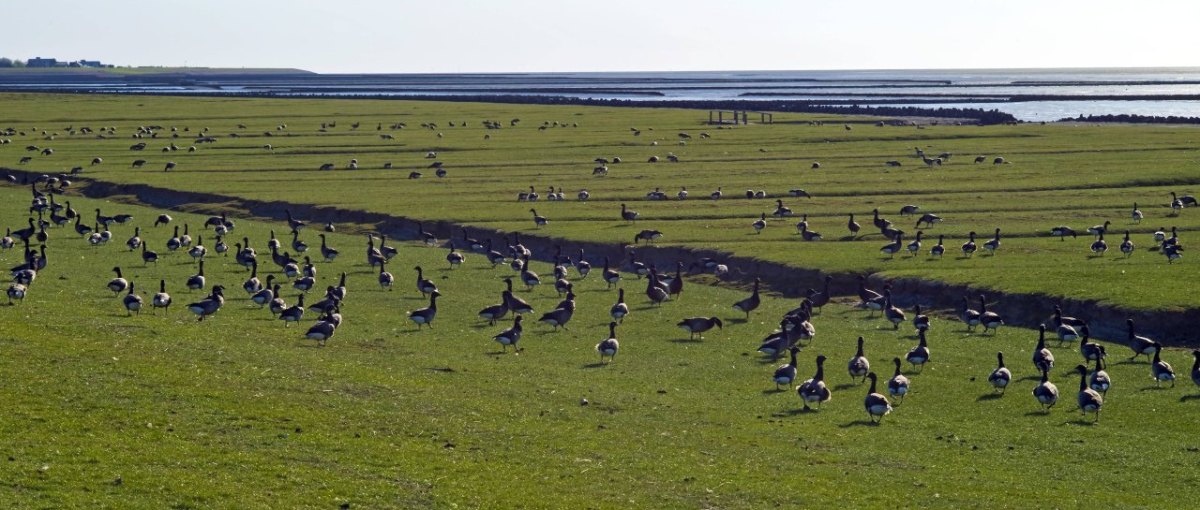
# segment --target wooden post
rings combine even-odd
[[[719,124],[723,124],[723,111],[718,110],[718,122]]]
[[[710,126],[713,122],[713,112],[710,110],[708,113],[708,124],[710,124]]]

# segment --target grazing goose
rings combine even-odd
[[[1088,228],[1087,232],[1093,235],[1097,235],[1099,236],[1107,233],[1109,227],[1112,221],[1106,221],[1101,225],[1096,225]]]
[[[1170,192],[1172,199],[1170,203],[1170,207],[1172,208],[1172,216],[1177,216],[1181,211],[1185,205],[1182,200],[1177,197],[1175,192]]]
[[[602,277],[605,281],[609,290],[620,281],[621,277],[619,272],[610,268],[609,256],[604,258],[604,263],[602,273]]]
[[[685,187],[681,187],[680,191],[677,192],[677,199],[680,200],[685,200],[687,199],[689,194],[687,188]]]
[[[636,246],[641,240],[645,240],[649,243],[653,243],[653,241],[660,239],[663,235],[662,231],[646,229],[641,231],[635,235],[633,241]]]
[[[206,317],[215,314],[224,304],[223,287],[219,285],[214,285],[211,290],[210,296],[198,302],[189,304],[187,309],[198,316],[198,321],[202,321]]]
[[[800,234],[803,240],[811,242],[820,241],[822,238],[821,234],[817,231],[809,230],[806,222],[800,229]]]
[[[754,278],[752,294],[748,297],[733,304],[734,309],[745,313],[747,321],[749,318],[750,313],[758,308],[761,302],[759,290],[761,281],[759,278]]]
[[[419,266],[415,266],[414,269],[417,273],[416,280],[416,289],[424,296],[430,294],[438,290],[435,284],[431,280],[423,278],[423,269]],[[381,265],[381,271],[382,269],[382,263]]]
[[[548,224],[548,220],[544,216],[540,216],[536,211],[536,210],[531,208],[530,211],[533,214],[532,219],[535,225],[535,228],[542,228]]]
[[[925,331],[921,331],[918,333],[919,339],[919,344],[910,350],[906,355],[906,360],[915,367],[919,367],[922,371],[925,363],[929,362],[930,356],[930,352],[927,343]]]
[[[1050,382],[1048,377],[1049,369],[1044,367],[1039,369],[1042,375],[1040,384],[1033,389],[1032,393],[1035,398],[1044,409],[1046,413],[1057,403],[1058,397],[1058,390],[1057,386]]]
[[[128,281],[123,276],[120,267],[115,267],[111,269],[117,276],[108,282],[107,287],[110,291],[114,292],[114,297],[128,288]]]
[[[243,289],[249,294],[253,294],[259,292],[263,287],[257,275],[258,266],[256,261],[252,266],[252,271],[251,275],[243,284]]]
[[[914,307],[914,314],[913,325],[918,332],[924,332],[930,330],[930,319],[928,315],[922,314],[922,307],[917,303]]]
[[[1127,258],[1131,256],[1135,248],[1134,244],[1131,240],[1129,231],[1126,231],[1122,242],[1120,245],[1120,250]]]
[[[827,358],[820,354],[816,359],[817,370],[813,377],[802,382],[796,389],[798,395],[801,399],[803,403],[803,409],[807,411],[810,403],[815,403],[819,410],[821,403],[831,400],[831,392],[824,382],[824,372],[823,365]]]
[[[304,294],[299,294],[297,304],[282,310],[279,314],[278,319],[284,321],[286,328],[293,322],[299,322],[302,318],[305,311],[304,300]],[[277,291],[276,295],[279,300],[279,295]]]
[[[1001,243],[1000,238],[1001,236],[999,227],[994,230],[994,238],[984,243],[984,249],[988,250],[990,256],[994,256],[995,252],[999,249]]]
[[[1082,414],[1086,417],[1086,414],[1090,412],[1095,413],[1095,417],[1094,422],[1098,422],[1100,413],[1103,403],[1103,398],[1101,394],[1087,385],[1087,367],[1083,365],[1077,365],[1076,370],[1080,375],[1080,386],[1077,398],[1077,403]]]
[[[451,269],[457,268],[463,264],[465,260],[465,256],[461,253],[457,252],[454,242],[452,240],[449,244],[449,252],[446,256],[446,259],[449,264]]]
[[[623,288],[619,288],[618,299],[616,303],[610,308],[610,315],[613,320],[623,323],[623,318],[629,314],[629,308],[625,301],[625,294]]]
[[[797,355],[801,349],[794,346],[789,349],[790,357],[790,362],[777,368],[774,372],[772,379],[776,386],[777,391],[781,390],[780,385],[791,385],[797,376]]]
[[[853,238],[857,237],[861,229],[861,225],[855,221],[853,214],[849,214],[849,219],[847,223],[847,227],[850,233],[850,237]]]
[[[992,385],[995,390],[999,390],[1003,394],[1012,379],[1011,371],[1005,366],[1002,352],[997,352],[997,368],[991,372],[988,378],[988,382]]]
[[[793,213],[791,209],[783,205],[782,200],[776,200],[777,206],[772,215],[779,219],[783,219],[785,217],[790,217]]]
[[[626,204],[622,202],[621,207],[621,219],[627,222],[633,222],[639,218],[639,213],[630,209],[628,209]]]
[[[1104,234],[1100,233],[1097,240],[1092,243],[1090,247],[1092,252],[1102,257],[1107,250],[1107,245],[1104,239]]]
[[[1167,258],[1168,262],[1173,264],[1174,262],[1182,257],[1183,247],[1178,245],[1164,245],[1162,248],[1161,253]]]
[[[523,258],[523,263],[520,275],[521,281],[527,288],[527,290],[532,290],[533,288],[541,283],[539,275],[531,270],[529,267],[529,256],[525,255]]]
[[[869,361],[864,354],[864,338],[860,336],[857,341],[857,349],[855,354],[848,363],[848,372],[851,379],[864,378],[870,370],[870,365]],[[866,380],[861,379],[860,384]]]
[[[152,262],[157,263],[158,259],[158,253],[147,249],[146,243],[142,243],[141,248],[141,257],[145,266]]]
[[[944,239],[944,235],[938,235],[938,243],[930,249],[930,256],[939,258],[943,256],[945,252]]]
[[[1047,371],[1053,368],[1054,364],[1054,357],[1051,351],[1045,345],[1045,325],[1039,325],[1039,338],[1032,356],[1032,361],[1035,367],[1039,370]]]
[[[909,379],[901,373],[901,359],[894,356],[893,361],[895,368],[893,377],[887,383],[888,392],[890,396],[898,399],[901,403],[909,390]]]
[[[567,324],[573,316],[575,309],[575,295],[569,292],[565,300],[558,305],[554,310],[543,314],[539,321],[551,325],[555,331],[560,327],[567,329]]]
[[[919,211],[920,207],[916,205],[910,205],[905,205],[900,208],[899,213],[902,216],[909,216],[914,214]]]
[[[585,260],[584,249],[579,249],[579,256],[574,263],[575,269],[579,274],[581,280],[587,277],[591,270],[591,264]]]
[[[590,195],[589,191],[585,189],[581,189],[577,194],[577,196],[578,200],[582,201],[586,201],[589,199]]]
[[[1134,354],[1128,359],[1133,360],[1142,355],[1146,355],[1148,359],[1155,351],[1158,342],[1149,338],[1135,334],[1134,322],[1131,318],[1126,320],[1129,345]]]
[[[1051,236],[1060,238],[1060,241],[1064,240],[1068,235],[1073,238],[1077,238],[1077,234],[1074,230],[1067,226],[1055,226],[1050,231]]]
[[[600,362],[603,363],[606,356],[609,358],[609,362],[612,362],[619,350],[619,342],[614,331],[618,323],[610,322],[609,327],[610,332],[608,338],[598,343],[595,347],[596,351],[600,354]]]
[[[871,384],[867,395],[864,400],[864,406],[870,417],[873,423],[877,423],[881,421],[882,417],[892,411],[892,407],[886,396],[877,393],[877,375],[873,372],[866,374],[866,378],[871,380]]]
[[[914,257],[918,254],[920,250],[922,245],[921,240],[924,232],[918,231],[913,241],[906,245],[906,249],[908,250],[910,257]]]
[[[1092,374],[1089,380],[1089,387],[1105,396],[1107,392],[1110,389],[1112,382],[1110,377],[1104,369],[1104,360],[1103,357],[1096,359],[1096,369]]]
[[[979,311],[980,317],[979,315],[980,324],[983,325],[984,329],[983,333],[987,333],[988,329],[995,333],[1000,326],[1004,324],[1002,317],[998,314],[987,311],[985,296],[981,294],[979,297],[981,307]]]
[[[268,275],[266,285],[262,287],[251,295],[251,301],[259,306],[260,309],[272,302],[276,297],[273,289],[274,275]]]
[[[893,324],[894,330],[898,330],[900,324],[906,320],[906,317],[903,311],[899,308],[893,305],[892,300],[892,295],[890,290],[886,289],[884,291],[884,301],[882,309],[884,318]]]
[[[757,234],[761,234],[761,232],[767,225],[765,212],[761,214],[760,219],[755,221],[751,225]]]
[[[206,279],[204,273],[204,261],[200,260],[197,274],[189,277],[186,281],[186,287],[191,290],[197,290],[205,288]]]
[[[436,317],[437,311],[436,300],[441,294],[435,289],[429,293],[430,303],[427,307],[412,311],[408,315],[411,320],[418,325],[418,330],[423,325],[427,325],[432,330],[432,323]]]
[[[135,282],[129,282],[128,291],[122,301],[124,306],[127,311],[128,315],[133,315],[134,311],[140,315],[140,311],[143,305],[143,298],[135,293]]]
[[[915,225],[914,229],[920,229],[921,225],[925,224],[927,228],[931,228],[937,223],[941,222],[943,218],[935,214],[929,213],[925,213],[918,219]]]
[[[822,291],[817,291],[814,289],[808,289],[807,294],[810,305],[818,311],[820,311],[824,305],[828,304],[830,300],[830,287],[833,277],[827,274],[824,279],[824,286]]]
[[[27,292],[27,287],[23,284],[14,282],[8,287],[6,293],[9,301],[9,305],[14,305],[14,300],[22,302]]]
[[[1161,345],[1156,343],[1154,347],[1154,353],[1151,368],[1151,373],[1156,382],[1156,386],[1163,381],[1170,381],[1173,388],[1175,384],[1175,374],[1171,365],[1167,362],[1162,360],[1160,354],[1162,348]]]
[[[800,197],[812,199],[813,197],[806,190],[802,189],[789,189],[789,195],[795,197],[800,198]]]
[[[523,317],[519,315],[514,317],[513,324],[510,328],[506,329],[493,337],[493,340],[501,344],[504,352],[507,352],[508,346],[513,346],[516,353],[521,350],[517,345],[522,335],[522,325]]]
[[[972,231],[969,234],[969,240],[961,246],[961,251],[965,257],[971,257],[975,252],[977,248],[975,241],[976,232]]]
[[[1135,223],[1140,223],[1143,218],[1143,213],[1139,209],[1136,201],[1133,205],[1133,208],[1131,212],[1131,220]]]
[[[289,210],[285,208],[285,213],[288,227],[292,230],[295,231],[302,229],[306,226],[305,222],[298,220],[294,218]]]
[[[142,243],[140,236],[140,227],[135,227],[135,231],[133,235],[127,240],[126,244],[130,252],[131,251],[136,250],[141,247]]]
[[[1080,335],[1080,352],[1086,361],[1098,360],[1106,356],[1105,348],[1100,344],[1089,342],[1090,332],[1088,326],[1083,326]]]
[[[684,319],[677,323],[677,326],[689,333],[689,340],[698,338],[703,339],[702,334],[710,330],[715,326],[719,329],[723,329],[723,323],[718,317],[694,317]]]

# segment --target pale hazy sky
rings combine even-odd
[[[1200,1],[919,0],[823,0],[664,1],[650,0],[535,1],[531,0],[328,0],[266,1],[244,0],[42,0],[2,2],[0,14],[5,19],[0,55],[25,59],[36,55],[71,60],[85,58],[123,65],[238,67],[293,67],[323,72],[460,72],[883,69],[913,68],[1096,67],[1198,66],[1196,25],[1200,18]]]

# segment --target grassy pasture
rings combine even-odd
[[[723,129],[703,125],[704,111],[378,101],[72,96],[6,94],[4,124],[26,132],[0,148],[0,163],[53,173],[84,165],[86,177],[118,183],[136,183],[243,198],[336,206],[420,219],[438,219],[532,234],[531,205],[551,221],[544,234],[570,239],[628,242],[640,228],[665,231],[664,244],[716,247],[736,255],[837,272],[876,272],[973,284],[998,290],[1093,300],[1132,309],[1167,310],[1196,308],[1200,299],[1190,288],[1188,264],[1171,266],[1151,250],[1155,229],[1178,227],[1185,239],[1200,223],[1191,209],[1172,217],[1168,192],[1197,193],[1198,131],[1193,127],[1064,125],[876,127],[871,119],[777,114],[778,123]],[[886,241],[869,223],[875,208],[913,238],[915,219],[897,215],[905,203],[943,216],[946,221],[925,231],[924,252],[943,234],[952,254],[973,230],[985,241],[996,227],[1003,229],[1003,248],[997,257],[888,260],[877,251]],[[780,198],[798,217],[772,222],[762,235],[754,235],[749,223],[774,209],[773,198]],[[1092,257],[1087,227],[1112,220],[1108,255]],[[515,194],[531,186],[544,197],[550,187],[563,189],[566,202],[517,203]],[[955,154],[941,167],[928,168],[913,156],[914,148]],[[825,241],[802,243],[793,226],[802,213]],[[63,128],[117,126],[115,138],[67,134]],[[1049,227],[1065,223],[1084,235],[1064,242],[1048,238]],[[592,177],[593,158],[622,157],[606,177]],[[1124,231],[1129,230],[1139,250],[1125,261],[1116,248]],[[186,149],[205,126],[220,139],[189,154]],[[642,214],[636,227],[618,221],[622,201]],[[158,139],[132,140],[135,127],[163,125]],[[850,240],[845,225],[853,212],[864,234]],[[22,150],[28,144],[53,147],[56,154],[44,157]],[[437,180],[428,164],[443,161],[450,177]],[[646,193],[660,187],[672,201],[645,201]],[[769,191],[771,200],[746,200],[746,189]],[[1129,215],[1136,201],[1146,218],[1135,225]],[[786,195],[796,187],[814,194],[811,200]],[[713,202],[706,197],[720,186],[728,199]],[[503,123],[504,129],[484,130],[484,118]],[[673,197],[684,186],[692,198],[681,203]],[[137,140],[149,143],[142,153],[127,150]],[[592,194],[588,203],[574,200],[581,188]],[[161,149],[174,141],[182,151],[162,153]],[[143,169],[129,168],[135,158],[148,160]],[[323,163],[334,163],[336,172],[317,171]],[[902,168],[885,168],[886,160],[901,160]],[[178,164],[173,172],[160,171],[168,160]],[[665,163],[668,152],[679,156],[681,163]],[[419,180],[406,179],[411,170],[426,174]],[[681,131],[692,136],[685,146],[678,143]],[[22,166],[16,161],[27,154],[35,160]],[[975,155],[987,155],[987,163],[973,164]],[[93,157],[104,157],[103,165],[88,166]],[[343,170],[357,158],[359,171]],[[1011,164],[990,164],[999,155]],[[337,122],[322,133],[321,122]],[[170,138],[173,125],[181,137]],[[651,155],[664,162],[646,163]]]
[[[612,364],[599,367],[593,345],[606,336],[607,310],[616,298],[595,276],[576,282],[579,309],[567,332],[527,323],[522,354],[502,354],[490,337],[502,329],[479,322],[474,312],[497,301],[508,268],[492,269],[473,253],[461,270],[446,270],[445,250],[399,242],[400,254],[388,267],[398,277],[395,291],[381,291],[363,257],[365,236],[339,232],[328,239],[343,254],[332,263],[317,263],[320,288],[349,272],[346,322],[324,349],[250,304],[240,286],[247,272],[227,257],[208,256],[208,283],[227,286],[227,304],[216,316],[199,323],[182,306],[200,296],[182,287],[197,266],[183,253],[165,253],[169,227],[150,227],[159,210],[72,196],[73,208],[135,215],[106,246],[92,247],[68,229],[50,230],[49,261],[22,304],[0,307],[0,400],[6,407],[0,418],[0,498],[15,508],[435,508],[752,508],[802,506],[985,508],[1088,507],[1099,501],[1121,508],[1179,507],[1200,496],[1194,466],[1200,449],[1194,433],[1199,392],[1186,378],[1191,356],[1182,350],[1164,353],[1183,379],[1172,389],[1155,387],[1146,362],[1123,363],[1124,348],[1111,343],[1113,386],[1097,426],[1072,409],[1078,378],[1066,374],[1081,358],[1071,347],[1050,344],[1059,359],[1053,377],[1062,394],[1059,406],[1044,414],[1029,393],[1036,381],[1030,358],[1037,332],[1003,327],[996,336],[968,335],[956,321],[937,317],[930,339],[934,360],[919,373],[904,365],[913,391],[879,426],[870,425],[861,404],[866,387],[850,381],[844,369],[858,335],[865,336],[871,367],[885,379],[891,375],[890,360],[916,345],[907,323],[898,332],[860,310],[833,304],[814,320],[818,339],[800,355],[800,378],[812,376],[816,354],[829,356],[826,378],[835,395],[819,412],[802,412],[793,390],[777,392],[770,378],[777,363],[762,360],[753,350],[795,301],[769,296],[748,322],[728,307],[747,290],[723,288],[704,278],[689,280],[682,299],[654,308],[645,303],[644,282],[625,276],[632,314],[618,330],[623,349]],[[161,277],[176,300],[170,312],[129,317],[105,284],[119,265],[148,301]],[[418,263],[445,294],[434,330],[416,331],[404,313],[426,304],[412,285]],[[692,343],[673,323],[697,314],[724,317],[727,325]],[[0,186],[0,219],[18,224],[27,207],[27,190]],[[1016,379],[1005,396],[996,396],[986,382],[998,349],[1004,352]],[[263,252],[268,230],[284,226],[236,217],[235,233]],[[135,226],[164,260],[147,268],[123,246]],[[544,284],[532,292],[518,291],[541,312],[559,300]],[[204,216],[172,211],[175,225],[189,223],[211,251],[215,240],[199,228]],[[5,268],[20,262],[19,250],[0,251]],[[267,261],[259,277],[280,273]],[[551,268],[535,261],[534,268],[545,277]],[[305,231],[303,239],[316,245],[315,232]]]

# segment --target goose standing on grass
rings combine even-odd
[[[849,214],[849,219],[847,223],[847,227],[849,232],[852,239],[857,237],[861,229],[861,225],[855,221],[853,214]]]
[[[437,299],[441,294],[436,289],[429,293],[430,303],[427,307],[412,311],[408,315],[411,320],[416,323],[419,330],[422,325],[426,325],[432,330],[432,325],[437,313],[437,307],[436,303]]]
[[[129,316],[136,312],[140,316],[140,311],[143,305],[143,298],[135,293],[135,282],[129,282],[128,291],[122,301],[124,306]]]
[[[992,371],[988,378],[988,382],[992,385],[994,389],[1004,393],[1012,378],[1011,371],[1005,366],[1002,352],[997,352],[997,368]]]
[[[713,200],[718,200],[723,196],[722,187],[718,187],[718,189],[710,194],[710,198]]]
[[[268,275],[265,286],[260,286],[260,290],[251,295],[251,301],[259,306],[260,309],[269,304],[274,300],[275,296],[273,289],[274,275]]]
[[[1063,322],[1061,317],[1056,317],[1055,323],[1057,324],[1056,333],[1059,339],[1061,345],[1062,342],[1072,342],[1079,339],[1080,334],[1075,328],[1070,325]]]
[[[1045,325],[1039,325],[1039,336],[1038,341],[1032,356],[1032,362],[1038,370],[1048,371],[1054,367],[1054,357],[1052,353],[1045,345]]]
[[[923,235],[923,231],[918,231],[916,235],[914,240],[907,245],[906,248],[908,250],[910,257],[915,257],[919,252],[922,246],[921,240]]]
[[[807,218],[807,214],[803,214],[801,220],[796,224],[796,228],[798,232],[802,232],[806,230],[809,225]]]
[[[324,347],[327,341],[332,338],[341,322],[341,314],[336,310],[338,309],[335,305],[335,311],[328,313],[323,316],[307,330],[305,337],[317,341],[319,347]]]
[[[793,213],[791,209],[783,205],[782,200],[776,199],[777,207],[773,213],[773,217],[774,216],[781,220],[785,217],[790,217]]]
[[[1147,337],[1136,335],[1134,325],[1133,319],[1127,319],[1127,336],[1129,345],[1134,354],[1128,359],[1133,360],[1142,355],[1146,355],[1148,359],[1156,350],[1157,342]]]
[[[130,251],[136,250],[140,248],[142,244],[142,241],[140,237],[140,227],[135,227],[134,235],[129,238],[126,243],[129,250]]]
[[[9,305],[13,305],[14,301],[23,301],[24,298],[27,292],[27,287],[23,284],[14,282],[8,287],[6,293],[9,301]]]
[[[305,222],[298,220],[294,218],[289,210],[285,208],[285,213],[288,227],[292,230],[295,231],[302,229],[306,226]]]
[[[6,233],[4,237],[0,238],[0,248],[5,249],[12,249],[15,245],[15,241],[11,234],[11,228],[6,228]]]
[[[258,265],[256,261],[252,266],[252,271],[251,275],[243,284],[243,288],[247,293],[252,295],[262,290],[262,285],[257,275]]]
[[[819,410],[821,403],[831,400],[831,392],[826,385],[824,381],[824,373],[823,364],[827,358],[820,354],[816,359],[817,370],[813,377],[802,382],[796,389],[798,396],[802,399],[804,411],[810,410],[809,404],[814,402]]]
[[[610,308],[610,315],[613,320],[623,323],[623,318],[629,314],[629,308],[625,301],[625,294],[623,288],[619,288],[618,299],[616,303]]]
[[[591,271],[591,264],[585,260],[585,254],[582,248],[579,251],[579,255],[574,264],[576,270],[579,274],[581,279],[585,279]]]
[[[1049,410],[1057,403],[1058,397],[1058,390],[1057,386],[1050,382],[1048,377],[1049,369],[1043,367],[1040,371],[1042,375],[1040,384],[1034,388],[1032,393],[1035,398],[1043,408],[1045,413],[1049,413]]]
[[[416,222],[417,228],[417,237],[422,240],[425,245],[430,246],[435,246],[439,243],[437,237],[434,233],[424,230],[421,222]]]
[[[227,256],[227,253],[229,248],[227,244],[223,240],[223,236],[217,236],[216,241],[214,248],[215,252],[223,256]]]
[[[186,287],[190,290],[199,290],[204,288],[206,283],[206,278],[204,272],[204,261],[200,260],[197,274],[189,277],[186,281]]]
[[[818,311],[821,311],[822,307],[830,302],[830,286],[833,279],[832,275],[826,275],[824,279],[824,286],[822,291],[817,291],[814,289],[808,289],[807,294],[810,306]]]
[[[1069,236],[1073,238],[1077,238],[1077,234],[1074,230],[1067,226],[1055,226],[1050,231],[1050,235],[1053,237],[1058,237],[1061,241],[1065,240],[1065,237]]]
[[[501,344],[504,352],[507,352],[507,347],[514,346],[514,352],[518,352],[521,350],[517,345],[522,335],[523,330],[522,325],[523,317],[519,315],[514,317],[512,326],[496,335],[492,339]]]
[[[509,307],[510,311],[516,314],[534,313],[534,308],[522,299],[514,295],[511,290],[506,290],[504,293],[504,298]]]
[[[523,263],[520,275],[522,283],[526,285],[528,291],[533,289],[533,288],[541,283],[539,275],[529,268],[529,255],[525,255],[523,258]]]
[[[567,330],[567,324],[573,316],[575,309],[574,293],[568,292],[565,300],[561,302],[554,310],[543,314],[539,321],[552,326],[555,331],[560,327]]]
[[[182,245],[181,240],[179,234],[179,227],[175,225],[173,236],[166,241],[166,247],[168,250],[173,252],[179,249]]]
[[[988,250],[990,256],[994,256],[996,251],[999,249],[1001,242],[1000,240],[1001,236],[1001,229],[996,228],[994,232],[994,238],[984,243],[984,249]]]
[[[164,311],[168,311],[172,301],[171,295],[165,291],[165,280],[160,280],[160,285],[159,292],[154,295],[151,302],[153,308],[156,309],[162,308]]]
[[[857,341],[857,349],[855,354],[848,363],[848,372],[852,380],[865,377],[870,370],[870,365],[869,361],[864,354],[864,338],[860,336]],[[859,381],[860,385],[865,379]]]
[[[198,302],[187,305],[187,309],[198,316],[198,321],[202,321],[205,317],[213,315],[223,306],[224,300],[223,292],[224,287],[215,284],[211,290],[210,296]]]
[[[431,280],[423,278],[423,269],[419,266],[415,266],[414,268],[417,272],[416,283],[416,287],[423,297],[438,290],[435,284]],[[382,269],[382,263],[381,265],[381,271]]]
[[[391,246],[386,245],[387,235],[381,235],[380,238],[379,251],[385,260],[389,260],[389,261],[398,255],[398,248]]]
[[[987,333],[990,329],[993,333],[996,333],[999,327],[1004,324],[1002,317],[998,313],[987,311],[985,296],[981,294],[979,297],[981,307],[979,311],[980,317],[980,323],[984,328],[983,333]]]
[[[319,236],[321,240],[320,253],[326,262],[331,262],[338,256],[339,251],[327,245],[326,236],[323,232]]]
[[[497,320],[503,318],[509,312],[508,301],[503,293],[501,296],[501,303],[486,307],[479,311],[478,316],[481,318],[488,320],[488,325],[495,325]]]
[[[661,282],[657,274],[657,270],[651,269],[648,279],[645,293],[652,304],[660,305],[665,301],[669,299],[670,295],[666,285]]]
[[[1133,242],[1131,240],[1129,231],[1125,231],[1124,239],[1120,245],[1120,251],[1124,254],[1126,258],[1130,257],[1134,251],[1135,247]]]
[[[748,321],[750,313],[758,308],[761,302],[760,294],[759,290],[761,281],[759,278],[754,278],[752,294],[746,298],[733,304],[734,309],[745,313],[746,319]]]
[[[1193,350],[1192,353],[1194,357],[1194,362],[1191,371],[1191,377],[1193,382],[1196,386],[1200,386],[1200,350]]]
[[[1143,213],[1139,210],[1137,202],[1133,203],[1133,208],[1131,212],[1131,219],[1133,223],[1140,223],[1143,218]]]
[[[465,256],[461,253],[457,252],[454,242],[452,240],[449,244],[449,253],[446,255],[446,259],[449,264],[451,269],[455,269],[463,264],[465,260]]]
[[[859,281],[859,285],[858,294],[860,298],[860,306],[864,307],[868,306],[869,303],[882,300],[882,295],[866,287],[867,278],[861,275],[858,277]]]
[[[914,307],[914,318],[912,322],[915,329],[919,332],[924,332],[930,330],[930,320],[929,316],[922,313],[922,307],[917,303]]]
[[[1107,392],[1110,389],[1112,382],[1110,377],[1104,369],[1104,360],[1103,357],[1096,359],[1096,369],[1092,374],[1089,380],[1089,387],[1105,396]]]
[[[1087,229],[1088,233],[1099,236],[1104,234],[1108,231],[1111,221],[1106,221],[1101,225],[1095,225]]]
[[[1087,367],[1084,365],[1077,365],[1076,370],[1081,376],[1077,401],[1081,413],[1086,417],[1087,413],[1091,412],[1095,414],[1094,422],[1098,422],[1100,413],[1103,403],[1103,398],[1101,394],[1087,385]]]
[[[751,225],[757,234],[761,234],[761,231],[766,228],[767,224],[766,219],[765,221],[766,216],[765,212],[761,214],[760,219],[755,221]]]
[[[1153,233],[1153,238],[1156,243],[1161,243],[1166,240],[1165,227],[1161,227]]]
[[[282,296],[280,285],[276,284],[272,289],[273,298],[269,303],[268,308],[272,315],[277,317],[283,313],[288,307]]]
[[[893,242],[887,244],[880,248],[880,252],[889,256],[889,258],[894,258],[894,255],[902,250],[904,246],[902,242],[903,234],[898,232],[893,239]]]
[[[778,367],[774,372],[772,379],[776,386],[777,391],[781,390],[780,385],[791,386],[797,375],[797,355],[800,351],[799,347],[794,346],[789,348],[790,358],[790,363]]]
[[[893,305],[891,291],[888,289],[884,289],[883,317],[893,324],[894,330],[898,330],[900,324],[906,320],[906,317],[903,311],[899,308]]]
[[[302,318],[305,312],[304,299],[304,294],[300,294],[297,299],[298,299],[297,304],[283,309],[279,314],[278,319],[284,321],[286,328],[293,322],[299,322]],[[277,299],[282,300],[281,296],[276,292]]]
[[[873,372],[866,374],[866,378],[871,380],[871,384],[867,395],[864,400],[864,406],[873,423],[879,423],[885,415],[889,414],[892,410],[892,406],[885,396],[877,392],[877,375]]]
[[[602,277],[607,284],[607,289],[609,290],[620,281],[621,277],[619,272],[610,268],[610,261],[607,255],[604,259],[604,264],[602,272]]]
[[[962,310],[960,312],[960,319],[966,324],[968,332],[973,332],[976,326],[980,325],[980,312],[970,308],[969,298],[965,295],[963,298]]]
[[[293,250],[299,253],[303,253],[307,251],[308,245],[302,241],[298,239],[299,231],[292,231],[293,237],[291,244]]]
[[[627,222],[633,222],[639,218],[639,213],[630,209],[628,209],[626,204],[622,202],[621,207],[621,219]]]
[[[1091,244],[1091,251],[1098,256],[1103,256],[1107,250],[1107,244],[1104,239],[1104,235],[1102,232],[1098,235],[1098,239]]]
[[[112,270],[117,276],[108,282],[107,287],[110,291],[114,292],[114,297],[127,289],[129,284],[127,280],[123,276],[120,267],[113,267]]]
[[[1089,341],[1090,334],[1090,330],[1085,324],[1080,333],[1080,352],[1086,361],[1098,360],[1106,356],[1106,354],[1104,346]]]
[[[977,248],[975,241],[976,233],[972,230],[969,234],[969,240],[961,246],[961,251],[965,257],[970,257],[976,252]]]
[[[532,214],[532,219],[535,225],[535,228],[541,228],[547,225],[548,221],[546,217],[539,215],[536,210],[531,208],[530,211]]]
[[[929,213],[924,213],[917,221],[914,227],[915,229],[919,229],[922,224],[926,224],[926,228],[931,228],[937,223],[941,222],[943,218],[935,214]]]
[[[919,340],[919,344],[910,350],[906,355],[906,360],[916,368],[918,368],[922,371],[925,363],[929,362],[930,358],[930,351],[927,344],[926,335],[924,331],[918,332]]]
[[[619,350],[619,342],[614,331],[618,323],[609,322],[609,337],[599,343],[595,347],[596,351],[600,354],[600,362],[603,363],[606,356],[609,358],[609,362],[612,362]]]
[[[891,397],[897,398],[901,404],[909,389],[909,379],[901,373],[901,362],[900,358],[896,357],[892,360],[895,368],[893,377],[887,383],[888,392]]]
[[[142,243],[141,248],[142,251],[141,256],[144,266],[152,262],[157,264],[158,258],[158,253],[147,249],[147,243]]]
[[[1161,345],[1156,343],[1154,347],[1154,353],[1151,368],[1151,373],[1156,382],[1156,386],[1165,381],[1170,381],[1173,388],[1175,384],[1175,374],[1171,365],[1167,362],[1162,360],[1160,354],[1162,348]]]
[[[718,317],[693,317],[684,319],[677,323],[677,326],[689,333],[689,340],[693,340],[699,337],[702,341],[703,337],[702,334],[710,330],[715,326],[719,329],[723,329],[723,323]]]
[[[192,239],[189,233],[189,224],[185,223],[184,228],[183,234],[179,236],[180,247],[190,247],[192,244]]]

